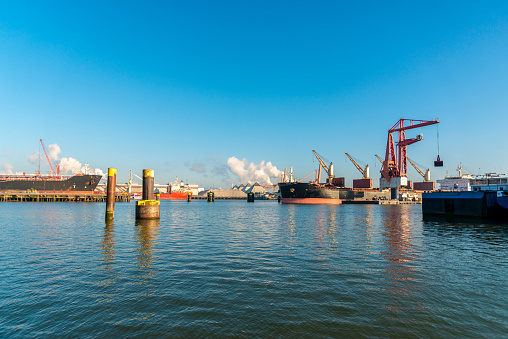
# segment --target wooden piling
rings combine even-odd
[[[106,218],[114,218],[115,197],[116,187],[116,179],[117,169],[115,168],[108,168],[107,194],[106,203]]]

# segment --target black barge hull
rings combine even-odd
[[[34,190],[40,192],[93,192],[97,186],[102,176],[100,175],[75,175],[65,179],[53,177],[32,177],[28,176],[21,178],[12,179],[5,177],[0,178],[0,191],[21,191],[25,192],[29,190]]]
[[[465,216],[491,218],[502,218],[508,220],[508,209],[499,204],[496,192],[480,191],[459,191],[457,192],[431,192],[422,194],[422,213],[430,215]]]

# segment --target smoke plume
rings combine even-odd
[[[238,176],[241,183],[247,183],[252,184],[256,182],[260,184],[272,184],[270,177],[278,177],[282,175],[282,171],[278,170],[270,161],[265,164],[265,161],[261,161],[258,165],[252,162],[249,163],[247,159],[241,160],[235,157],[230,157],[227,161],[227,165],[228,165],[232,173]]]
[[[70,157],[64,157],[59,160],[59,155],[61,152],[61,148],[56,144],[50,144],[47,148],[47,152],[49,158],[53,164],[58,164],[60,168],[60,174],[64,175],[69,173],[73,175],[86,172],[90,174],[104,175],[104,173],[101,169],[97,168],[95,169],[87,168],[80,163],[77,159]],[[39,151],[34,151],[31,155],[27,156],[27,160],[31,163],[36,164],[39,159]],[[45,156],[41,156],[41,161],[46,162]]]

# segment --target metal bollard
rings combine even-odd
[[[208,192],[207,199],[208,202],[214,202],[214,192]]]

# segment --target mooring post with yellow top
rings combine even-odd
[[[106,199],[106,219],[110,219],[114,218],[115,199],[116,187],[116,179],[117,169],[115,168],[108,168],[107,194]]]
[[[154,199],[154,171],[149,169],[143,169],[143,187],[142,200],[136,202],[136,219],[160,219],[160,201]]]

